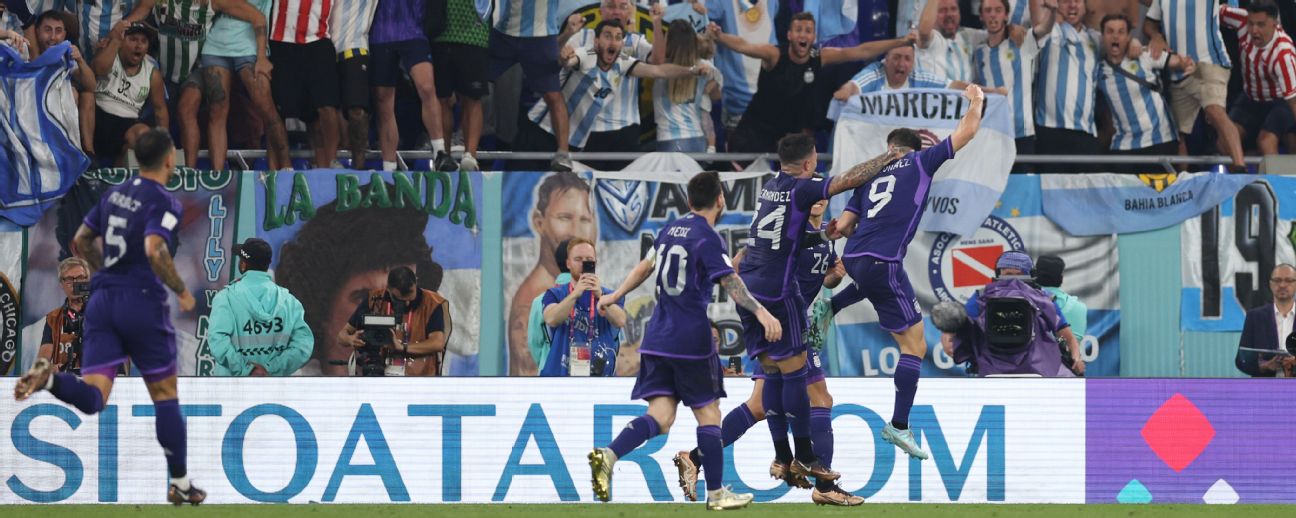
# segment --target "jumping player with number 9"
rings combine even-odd
[[[186,471],[186,431],[178,400],[176,372],[176,340],[171,323],[166,287],[177,294],[180,309],[189,312],[196,304],[175,269],[171,253],[182,216],[181,207],[165,188],[175,168],[174,145],[165,128],[151,128],[137,139],[133,150],[140,165],[140,175],[107,192],[87,215],[73,240],[76,252],[97,272],[92,279],[92,293],[87,305],[84,327],[83,380],[69,373],[54,373],[49,360],[39,359],[15,386],[15,399],[22,400],[42,389],[89,415],[102,411],[112,388],[118,368],[128,358],[140,371],[154,404],[156,437],[163,448],[171,478],[167,498],[172,504],[198,504],[205,500],[206,492],[191,485]],[[103,236],[102,251],[94,241]]]
[[[923,334],[922,317],[915,295],[903,268],[903,260],[908,245],[914,236],[927,198],[933,176],[942,164],[970,142],[979,128],[985,96],[978,86],[972,85],[963,94],[972,102],[956,129],[946,140],[921,151],[921,138],[915,130],[899,129],[888,134],[888,149],[904,153],[902,157],[891,163],[873,180],[857,188],[839,220],[829,224],[828,237],[833,239],[849,234],[843,256],[844,265],[853,282],[832,299],[833,312],[866,298],[872,303],[879,317],[879,325],[891,333],[902,353],[895,374],[896,394],[892,420],[883,431],[882,436],[915,458],[927,459],[929,455],[918,446],[908,425],[908,418],[916,390],[922,359],[927,347]]]

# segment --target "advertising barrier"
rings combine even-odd
[[[188,468],[191,477],[209,493],[208,503],[307,502],[337,503],[440,502],[491,503],[593,502],[586,456],[592,447],[607,445],[627,422],[647,410],[643,401],[629,401],[630,379],[266,379],[182,378],[179,390],[188,429]],[[874,502],[1023,502],[1080,503],[1085,501],[1085,385],[1081,380],[923,380],[909,423],[933,458],[919,463],[880,438],[894,398],[890,379],[833,379],[836,470],[843,472],[842,486]],[[163,454],[154,437],[153,407],[141,382],[122,379],[103,413],[86,417],[42,392],[23,404],[0,398],[0,503],[161,503],[165,498],[167,475]],[[671,457],[696,445],[693,416],[681,410],[669,435],[656,437],[615,465],[614,502],[682,502]],[[767,469],[774,452],[763,426],[728,449],[724,481],[738,491],[754,491],[762,502],[808,502],[810,494],[768,479]],[[750,391],[748,379],[728,378],[731,395]],[[723,399],[722,412],[743,400]]]
[[[1296,389],[1291,383],[1266,383],[1261,380],[1177,379],[1086,380],[1086,501],[1090,503],[1170,503],[1247,504],[1296,503],[1296,495],[1290,490],[1289,475],[1296,464],[1296,452],[1271,439],[1289,436],[1296,423],[1296,415],[1289,411]]]

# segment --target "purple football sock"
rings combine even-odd
[[[813,445],[813,451],[822,465],[827,468],[831,468],[834,448],[834,438],[832,428],[832,412],[830,408],[812,407],[810,413],[811,436]],[[826,480],[816,479],[815,484],[820,491],[827,491],[831,489],[834,483]]]
[[[611,443],[609,447],[617,457],[621,458],[650,439],[660,434],[660,427],[654,418],[647,415],[641,415],[630,422],[626,426]]]
[[[745,402],[729,412],[725,417],[721,428],[722,432],[723,446],[727,446],[734,443],[746,433],[757,421]],[[695,448],[689,454],[691,460],[695,466],[700,465],[701,460],[699,449]]]
[[[838,313],[843,309],[864,299],[863,293],[856,284],[852,282],[832,296],[831,301],[832,312],[834,315]]]
[[[784,414],[782,396],[784,380],[782,373],[767,373],[762,391],[762,404],[765,408],[765,420],[769,429],[776,452],[776,459],[787,464],[793,457],[788,438],[788,421]]]
[[[158,441],[163,448],[171,478],[181,478],[187,474],[186,463],[187,437],[185,424],[178,401],[174,400],[155,401],[155,429]]]
[[[721,488],[723,483],[724,463],[724,448],[721,427],[712,425],[698,427],[696,433],[700,455],[705,473],[707,491],[713,491]]]
[[[101,411],[104,406],[103,395],[99,388],[88,384],[72,374],[66,373],[54,373],[55,378],[50,391],[57,399],[72,405],[85,414],[95,414]]]
[[[795,447],[794,456],[803,462],[808,463],[815,460],[810,438],[810,405],[807,390],[806,378],[808,373],[808,366],[802,366],[799,370],[789,373],[783,373],[782,396],[785,416],[790,425]]]
[[[902,354],[899,360],[894,376],[894,382],[896,390],[893,416],[891,422],[898,429],[908,429],[908,421],[910,412],[914,399],[920,374],[922,359],[914,355]]]

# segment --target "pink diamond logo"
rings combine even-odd
[[[1208,418],[1187,398],[1177,392],[1151,415],[1141,431],[1141,435],[1152,450],[1162,461],[1176,472],[1180,472],[1193,462],[1204,450],[1214,437],[1215,431]]]

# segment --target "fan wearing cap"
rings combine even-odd
[[[313,353],[314,337],[304,318],[303,306],[287,289],[276,285],[268,271],[272,257],[272,248],[265,240],[250,238],[236,248],[240,277],[218,293],[213,300],[207,334],[210,350],[217,363],[216,374],[226,376],[289,376],[303,366]]]
[[[1053,312],[1041,308],[1054,334],[1067,344],[1071,359],[1071,371],[1078,375],[1083,375],[1085,368],[1080,352],[1079,343],[1067,318],[1056,298],[1050,293],[1045,291],[1030,278],[1035,265],[1029,255],[1021,251],[1010,250],[1001,255],[996,264],[996,277],[985,289],[975,292],[966,302],[965,307],[969,319],[976,320],[981,313],[983,305],[979,300],[983,293],[990,293],[1001,285],[1023,280],[1027,289],[1039,291],[1042,296],[1053,302]],[[947,352],[953,356],[949,333],[944,333],[941,340]]]
[[[100,158],[111,158],[115,165],[124,165],[125,149],[133,146],[137,138],[152,126],[169,128],[169,117],[162,74],[148,55],[153,34],[145,25],[137,23],[119,23],[112,31],[95,55],[91,66],[98,80],[95,96],[94,148]],[[152,125],[141,119],[145,101],[151,102],[154,112]]]

